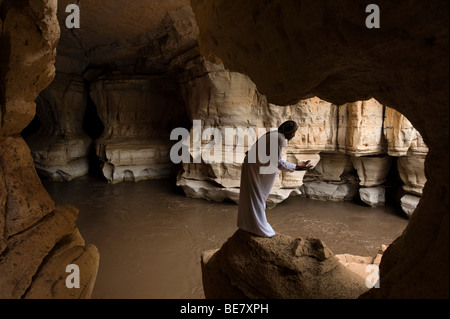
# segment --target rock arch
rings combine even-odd
[[[291,104],[301,99],[317,96],[336,105],[372,98],[403,113],[420,132],[430,150],[426,159],[426,184],[421,201],[406,230],[385,252],[381,266],[381,288],[371,290],[365,297],[448,297],[448,105],[448,1],[418,2],[412,8],[409,1],[377,0],[381,13],[381,29],[367,29],[365,25],[367,1],[343,1],[251,0],[237,3],[223,0],[191,0],[200,29],[200,43],[202,54],[214,61],[222,60],[228,69],[248,75],[270,102],[280,105]],[[76,209],[69,207],[57,207],[42,186],[36,174],[28,148],[19,134],[34,117],[36,96],[54,79],[56,48],[60,32],[56,16],[57,0],[0,0],[0,274],[0,297],[9,298],[33,297],[89,297],[95,277],[99,258],[95,247],[85,244],[75,226]],[[70,296],[64,288],[49,296],[49,287],[33,288],[33,282],[47,282],[46,278],[57,278],[65,275],[65,266],[76,259],[87,267],[80,270],[91,274],[83,284],[83,294]],[[67,72],[85,68],[88,61],[82,47],[73,54],[69,49],[60,59],[68,68]],[[99,63],[112,46],[91,51],[90,62]],[[150,46],[139,68],[151,72],[161,70],[146,70],[147,62],[155,67],[153,52]],[[176,36],[182,49],[187,54],[192,42]],[[13,247],[24,247],[21,259],[11,253]],[[10,265],[26,266],[25,261],[33,265],[24,272]],[[94,9],[105,8],[93,2]],[[107,35],[112,36],[116,29],[112,28]],[[35,237],[44,230],[45,237]],[[28,255],[31,246],[34,254]],[[164,1],[177,5],[176,1]],[[79,61],[72,56],[83,57]],[[111,62],[116,58],[108,55]]]
[[[338,105],[349,102],[368,99],[372,97],[404,114],[421,134],[429,150],[426,160],[426,173],[427,183],[423,191],[423,197],[405,231],[386,251],[380,266],[381,288],[370,290],[364,297],[397,298],[449,298],[448,276],[449,272],[448,237],[448,201],[449,197],[448,178],[449,155],[448,104],[448,1],[436,1],[431,4],[417,1],[413,7],[406,1],[377,1],[381,14],[381,29],[369,29],[365,27],[365,7],[371,2],[365,1],[298,1],[294,0],[278,1],[249,1],[234,3],[225,0],[213,1],[191,0],[200,31],[199,42],[202,54],[213,60],[221,60],[228,69],[247,74],[270,102],[286,106],[300,99],[316,96]]]

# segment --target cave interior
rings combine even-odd
[[[66,182],[89,174],[110,183],[172,178],[187,196],[217,201],[236,201],[240,167],[233,162],[173,164],[169,153],[175,142],[170,136],[175,128],[184,128],[192,134],[194,120],[201,120],[201,129],[214,128],[223,133],[226,128],[274,128],[287,118],[299,122],[299,133],[287,148],[287,159],[293,161],[312,160],[315,170],[290,176],[281,175],[269,200],[276,206],[300,189],[310,197],[331,200],[353,200],[362,205],[379,206],[388,202],[401,208],[408,224],[403,234],[389,246],[380,265],[381,288],[368,290],[361,298],[448,298],[448,1],[436,1],[431,3],[379,0],[381,27],[372,29],[365,25],[367,1],[251,1],[231,3],[223,0],[117,1],[78,1],[80,26],[69,28],[66,23],[70,13],[65,10],[73,0],[15,2],[11,0],[0,0],[1,55],[0,60],[1,150],[0,175],[0,271],[6,274],[1,280],[0,298],[49,297],[44,281],[55,276],[55,264],[78,260],[94,276],[83,283],[83,293],[58,291],[63,297],[90,298],[100,256],[94,245],[85,242],[75,226],[77,208],[56,205],[42,186],[40,178]],[[209,136],[200,143],[205,147],[211,140]],[[232,140],[232,149],[236,151],[236,140]]]

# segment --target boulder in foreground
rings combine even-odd
[[[334,299],[338,298],[349,299],[356,298],[369,289],[365,286],[365,280],[342,265],[339,261],[320,239],[310,238],[294,238],[277,233],[273,238],[266,238],[255,236],[242,230],[237,230],[223,245],[219,250],[203,252],[201,260],[203,284],[205,297],[213,299],[228,298],[228,299],[241,298],[298,299]]]

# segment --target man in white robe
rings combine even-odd
[[[297,164],[290,163],[282,160],[282,149],[286,144],[286,139],[289,140],[294,137],[298,126],[294,121],[285,121],[277,130],[269,132],[259,138],[247,153],[242,165],[241,174],[238,216],[237,226],[241,229],[262,237],[273,237],[276,233],[267,221],[265,211],[267,199],[274,184],[278,171],[291,172],[295,170],[305,170],[311,167],[308,161]]]

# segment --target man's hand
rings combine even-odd
[[[310,169],[313,167],[310,163],[310,160],[306,160],[308,161],[303,161],[297,164],[295,170],[298,171],[302,171]]]

